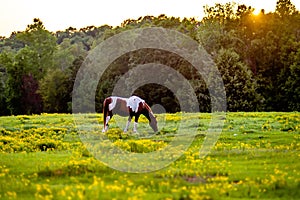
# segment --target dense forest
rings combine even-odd
[[[29,114],[45,112],[72,112],[72,92],[75,78],[78,70],[91,50],[110,37],[124,31],[145,27],[161,27],[178,31],[187,35],[199,43],[212,57],[222,76],[226,92],[227,106],[228,111],[300,111],[300,13],[289,0],[277,0],[276,11],[267,13],[263,10],[257,15],[253,14],[254,9],[246,5],[239,5],[234,3],[216,4],[212,7],[204,6],[205,17],[200,21],[190,18],[181,19],[164,15],[156,16],[148,16],[125,20],[120,26],[116,27],[105,25],[99,27],[89,26],[78,30],[71,27],[63,31],[51,32],[46,29],[40,19],[35,19],[23,32],[13,32],[10,37],[0,37],[0,115],[6,115]],[[96,96],[97,104],[97,111],[101,112],[102,102],[105,97],[111,95],[114,85],[122,74],[138,64],[151,63],[160,63],[176,69],[188,79],[197,95],[201,112],[210,112],[210,97],[205,83],[201,77],[189,63],[177,55],[168,52],[155,49],[142,49],[124,55],[113,62],[106,71],[99,82]],[[151,104],[161,104],[169,112],[175,112],[180,110],[176,99],[168,88],[155,84],[148,84],[138,89],[134,93],[145,99]]]

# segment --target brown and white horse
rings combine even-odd
[[[124,98],[115,96],[111,96],[111,97],[106,98],[103,103],[103,115],[104,127],[102,131],[103,132],[107,131],[109,126],[108,124],[109,120],[113,117],[114,114],[117,114],[121,116],[129,116],[128,119],[124,132],[127,132],[132,118],[135,117],[135,120],[133,130],[135,132],[137,132],[137,126],[139,117],[141,114],[145,116],[149,121],[149,125],[150,125],[154,132],[158,132],[157,121],[151,109],[147,103],[142,99],[141,98],[136,96],[132,96],[128,98]]]

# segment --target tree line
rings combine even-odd
[[[148,16],[125,20],[118,28],[107,25],[98,27],[94,26],[89,26],[78,30],[71,27],[63,31],[51,32],[46,29],[40,19],[34,19],[32,24],[28,25],[25,31],[12,33],[8,38],[0,37],[0,115],[27,114],[46,112],[71,112],[73,87],[77,72],[88,54],[92,50],[99,44],[112,36],[125,31],[145,27],[161,27],[176,30],[187,35],[199,43],[212,57],[221,74],[226,91],[227,109],[231,111],[300,111],[300,13],[289,0],[277,0],[276,11],[267,13],[262,9],[258,15],[253,14],[254,9],[249,6],[232,3],[220,4],[204,7],[205,17],[200,21],[190,18],[183,19],[161,15],[156,17]],[[211,99],[205,82],[199,73],[184,59],[173,53],[155,49],[140,49],[121,56],[110,65],[99,81],[96,96],[96,110],[101,112],[103,99],[111,94],[115,83],[130,69],[140,64],[151,63],[160,63],[171,67],[182,74],[191,84],[197,96],[201,112],[210,112]],[[151,104],[161,104],[169,112],[180,111],[180,107],[173,93],[166,87],[156,84],[148,84],[138,89],[134,93],[145,99]]]

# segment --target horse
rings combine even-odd
[[[135,120],[133,128],[133,132],[137,133],[137,126],[139,118],[141,114],[145,116],[148,119],[150,127],[152,128],[154,132],[157,132],[158,130],[156,117],[154,115],[150,107],[144,100],[137,96],[132,96],[128,98],[114,96],[110,96],[105,99],[103,103],[103,118],[104,126],[102,132],[106,132],[107,131],[109,126],[108,123],[111,118],[112,118],[114,114],[117,114],[121,116],[129,116],[128,119],[124,132],[127,132],[131,122],[132,118],[135,117]]]

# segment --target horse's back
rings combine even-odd
[[[115,96],[110,96],[105,99],[104,104],[107,108],[107,110],[113,112],[113,114],[117,114],[123,116],[127,116],[131,113],[129,112],[137,113],[142,109],[145,102],[144,100],[137,96],[132,96],[128,98],[121,97]]]
[[[114,114],[117,114],[123,116],[128,116],[129,114],[129,110],[127,106],[127,98],[120,97],[114,96],[109,96],[111,97],[107,97],[104,102],[108,103],[105,105],[108,109],[108,110]]]

